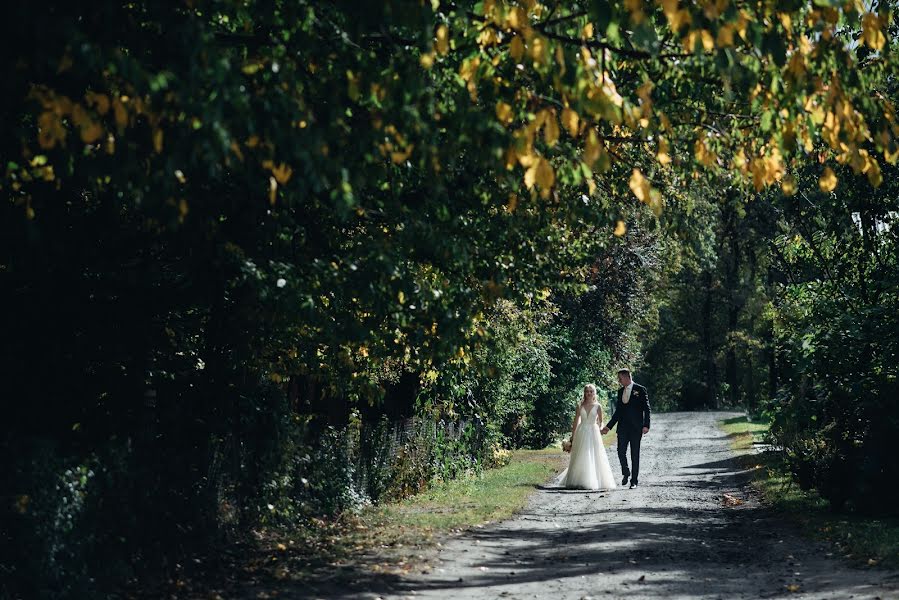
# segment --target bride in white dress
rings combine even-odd
[[[606,450],[603,444],[600,430],[603,420],[603,411],[596,398],[596,388],[592,383],[584,387],[584,397],[577,410],[572,429],[569,467],[562,483],[563,487],[577,489],[615,489],[616,485],[610,466]]]

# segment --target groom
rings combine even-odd
[[[618,398],[613,416],[602,430],[603,435],[618,423],[617,437],[618,445],[618,454],[623,475],[622,485],[626,485],[630,476],[630,489],[638,486],[640,446],[642,436],[648,433],[650,425],[650,406],[646,388],[632,381],[631,374],[628,369],[620,369],[618,373],[618,380],[622,387],[618,390]],[[632,471],[628,468],[627,455],[628,444],[630,444]]]

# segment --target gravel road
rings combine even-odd
[[[746,476],[717,423],[738,413],[708,412],[658,414],[641,450],[641,487],[607,492],[570,491],[559,488],[560,478],[538,490],[524,511],[515,518],[446,540],[431,558],[432,569],[394,582],[384,598],[520,599],[617,598],[640,599],[759,598],[899,598],[899,574],[877,569],[853,567],[844,560],[828,555],[828,547],[802,539],[794,528],[745,495]],[[721,501],[724,493],[746,500],[741,506],[725,507]],[[620,472],[614,449],[609,450],[610,459],[619,482]],[[353,596],[375,598],[374,593]]]

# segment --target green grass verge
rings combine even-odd
[[[743,454],[747,466],[756,466],[753,485],[760,493],[766,503],[800,524],[805,532],[812,537],[832,542],[840,554],[861,563],[873,565],[879,564],[893,568],[899,567],[899,519],[880,519],[847,514],[837,514],[832,512],[828,501],[812,490],[802,490],[792,479],[775,453]],[[768,429],[768,424],[749,420],[744,416],[723,420],[720,426],[731,439],[731,445],[737,452],[748,452],[754,441],[763,439]]]
[[[472,476],[437,484],[410,498],[367,508],[355,514],[346,514],[336,521],[314,520],[303,527],[290,530],[274,529],[260,532],[256,552],[244,569],[256,577],[262,574],[271,581],[307,582],[314,585],[343,578],[350,580],[364,577],[363,573],[399,573],[428,568],[426,552],[437,544],[442,536],[509,518],[522,509],[537,486],[546,483],[567,465],[567,455],[562,452],[560,441],[542,450],[514,450],[508,464]],[[604,437],[605,446],[614,446],[616,434],[611,432]],[[615,451],[609,448],[610,460]]]
[[[387,504],[367,511],[363,518],[374,522],[379,527],[387,530],[397,527],[407,529],[417,529],[424,533],[444,532],[508,518],[523,508],[528,498],[537,485],[543,484],[564,466],[563,455],[558,447],[541,450],[521,450],[514,452],[509,464],[498,468],[487,470],[477,476],[455,480],[439,484],[422,493],[399,502]]]
[[[423,553],[435,544],[440,536],[508,518],[523,508],[536,487],[547,482],[566,465],[566,457],[559,444],[540,450],[520,450],[513,452],[509,463],[504,466],[486,470],[476,475],[436,484],[419,494],[403,500],[366,508],[356,514],[349,514],[336,521],[317,521],[302,529],[275,536],[265,545],[270,554],[277,548],[285,548],[293,579],[310,580],[334,577],[335,569],[342,569],[388,572],[404,572],[420,566]]]

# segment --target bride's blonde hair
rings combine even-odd
[[[584,386],[584,390],[585,394],[588,389],[592,391],[594,400],[599,404],[598,415],[599,413],[599,422],[602,423],[604,418],[603,410],[602,405],[599,401],[597,393],[597,387],[591,383]]]

